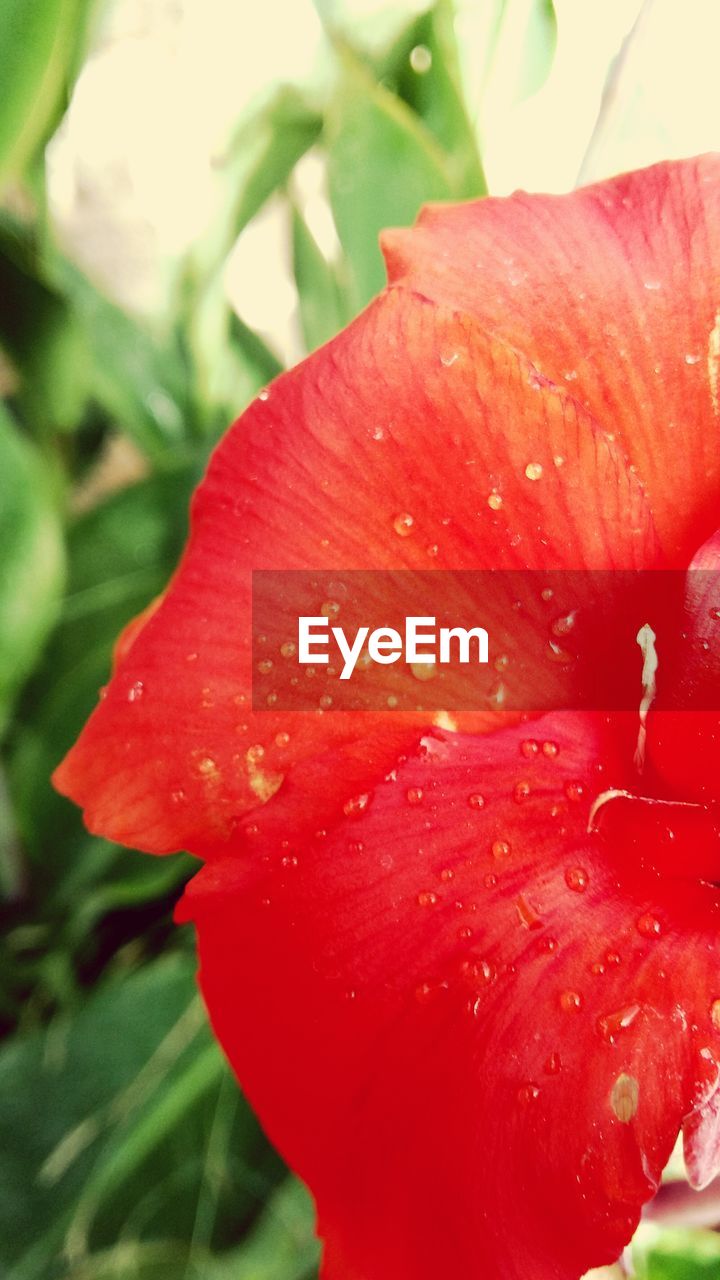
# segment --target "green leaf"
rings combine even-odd
[[[54,275],[58,286],[67,297],[82,328],[88,352],[90,388],[94,397],[120,429],[127,433],[152,460],[161,461],[171,449],[176,453],[204,434],[204,424],[198,420],[189,385],[189,374],[182,351],[172,340],[162,345],[144,326],[134,320],[107,298],[69,261],[57,257],[54,266]]]
[[[30,162],[54,130],[66,105],[86,33],[89,16],[94,0],[4,0],[0,7],[0,82],[2,86],[2,110],[0,114],[0,178],[19,174]]]
[[[5,409],[0,404],[0,544],[2,551],[0,562],[0,730],[6,721],[15,694],[32,669],[57,614],[64,573],[63,543],[50,477],[40,457],[27,440],[22,438]]]
[[[694,1229],[671,1229],[663,1230],[653,1224],[642,1224],[633,1243],[633,1260],[637,1273],[637,1280],[716,1280],[720,1272],[720,1236],[713,1231]]]
[[[181,1275],[184,1280],[309,1280],[316,1275],[319,1247],[314,1230],[314,1209],[309,1195],[296,1179],[287,1178],[268,1200],[259,1219],[242,1246],[219,1252],[205,1250],[195,1238],[188,1244],[178,1241],[144,1243],[136,1240],[123,1242],[106,1251],[96,1254],[64,1273],[62,1280],[177,1280]]]
[[[8,768],[15,809],[27,856],[34,865],[35,883],[70,909],[82,903],[81,886],[92,878],[95,861],[105,868],[97,843],[85,834],[76,809],[51,789],[50,774],[73,741],[96,702],[99,688],[108,679],[112,647],[120,629],[163,589],[181,551],[187,531],[188,499],[201,473],[202,459],[196,463],[166,471],[121,492],[80,518],[71,527],[68,538],[69,576],[61,617],[44,662],[26,690]],[[119,867],[129,868],[135,855],[118,850]]]
[[[135,973],[122,973],[100,986],[73,1017],[58,1018],[47,1030],[11,1040],[0,1055],[0,1267],[11,1269],[14,1280],[45,1280],[62,1254],[68,1266],[82,1267],[91,1254],[125,1240],[191,1239],[202,1202],[209,1196],[211,1213],[198,1233],[201,1247],[224,1243],[244,1223],[279,1175],[279,1163],[269,1152],[211,1037],[195,987],[193,957],[174,955],[153,962]]]
[[[443,149],[452,178],[456,198],[480,197],[487,191],[475,133],[463,96],[460,64],[454,28],[452,0],[437,0],[434,5],[410,23],[379,63],[377,70],[382,82],[393,89],[419,116]]]
[[[332,338],[343,326],[350,317],[348,302],[340,285],[337,271],[325,258],[298,209],[291,206],[293,263],[294,275],[298,293],[298,303],[301,327],[306,350],[311,351]]]
[[[339,91],[329,113],[328,130],[329,148],[328,167],[331,204],[338,233],[349,262],[354,307],[359,310],[384,286],[385,274],[377,238],[382,228],[411,224],[424,202],[450,198],[456,193],[445,155],[429,131],[408,106],[376,83],[347,49],[340,54],[343,70]]]
[[[9,356],[20,379],[19,387],[13,398],[26,424],[38,437],[45,438],[54,430],[67,430],[77,426],[82,416],[89,392],[88,355],[82,326],[60,291],[46,282],[29,230],[3,214],[0,223],[0,294],[4,304],[0,312],[0,344]]]

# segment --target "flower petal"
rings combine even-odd
[[[623,446],[646,487],[663,545],[676,563],[683,564],[716,526],[716,496],[720,482],[719,420],[720,408],[720,155],[657,165],[561,196],[515,194],[511,199],[487,199],[452,207],[431,206],[423,211],[414,230],[385,233],[384,243],[390,279],[439,302],[456,305],[479,317],[487,328],[524,353],[542,374],[568,389]]]
[[[709,885],[665,879],[633,862],[616,825],[610,844],[600,831],[587,835],[591,799],[600,787],[621,787],[631,775],[636,718],[573,715],[549,717],[484,737],[435,732],[356,810],[319,840],[285,839],[256,858],[221,860],[205,868],[187,890],[180,916],[197,923],[203,991],[216,1032],[271,1137],[317,1196],[326,1280],[434,1280],[438,1275],[481,1276],[488,1280],[574,1280],[589,1267],[616,1257],[655,1188],[683,1120],[707,1109],[720,1079],[718,889]],[[709,1119],[702,1140],[703,1177],[718,1163]]]
[[[657,546],[645,494],[613,442],[563,388],[552,385],[505,343],[489,337],[475,319],[429,303],[401,289],[388,292],[345,332],[262,395],[223,441],[194,500],[191,541],[166,595],[122,644],[115,676],[80,739],[54,776],[57,787],[85,807],[87,825],[106,836],[156,853],[184,847],[202,855],[216,854],[235,841],[238,818],[270,800],[276,820],[313,830],[336,817],[349,788],[362,792],[385,772],[399,751],[418,741],[418,718],[411,715],[301,714],[251,710],[251,574],[253,569],[630,568],[656,563]]]

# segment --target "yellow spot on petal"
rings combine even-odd
[[[630,1122],[637,1112],[639,1103],[639,1083],[635,1077],[623,1073],[616,1078],[611,1094],[611,1104],[614,1114],[621,1122],[626,1124]]]

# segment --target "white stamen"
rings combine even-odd
[[[636,749],[633,762],[640,773],[644,769],[647,728],[647,716],[656,695],[656,676],[658,668],[658,658],[655,646],[656,636],[650,625],[646,623],[639,630],[636,639],[643,655],[642,681],[643,695],[640,702],[639,711],[640,724]]]

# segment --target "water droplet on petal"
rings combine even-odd
[[[468,803],[469,807],[475,810],[478,810],[483,808],[485,804],[485,797],[479,793],[472,793],[468,798]]]
[[[142,697],[144,692],[144,685],[142,681],[138,680],[132,683],[127,694],[127,700],[131,702],[139,701]]]
[[[564,789],[566,797],[570,800],[574,802],[580,801],[583,797],[585,793],[585,786],[581,781],[572,780],[567,782]]]
[[[720,607],[712,607],[709,611],[709,616],[711,620],[715,621],[720,620]]]
[[[487,499],[487,504],[493,511],[497,511],[501,509],[503,505],[503,499],[501,495],[495,491],[492,491]]]
[[[420,804],[423,798],[423,792],[422,788],[416,787],[407,790],[406,795],[406,799],[410,805],[416,805]]]
[[[523,757],[527,759],[530,759],[537,755],[540,749],[539,743],[535,740],[531,739],[526,739],[520,745],[520,752]]]
[[[700,355],[696,353],[687,353],[684,358],[687,365],[692,366],[697,364],[700,360]]]
[[[343,811],[346,817],[360,817],[366,810],[370,802],[370,797],[369,793],[362,793],[347,800],[343,806]]]
[[[636,925],[638,932],[644,937],[650,938],[659,937],[662,932],[662,926],[660,920],[651,913],[645,913],[637,919]]]
[[[522,803],[531,795],[531,788],[529,782],[525,780],[523,780],[516,783],[513,794],[513,797],[516,803]]]
[[[405,512],[398,515],[394,518],[393,525],[395,532],[401,537],[408,537],[412,532],[415,524],[413,516],[409,513]]]
[[[557,637],[561,637],[571,632],[574,627],[577,614],[577,610],[573,610],[563,616],[555,619],[551,625],[551,632]]]
[[[340,611],[340,607],[339,603],[333,600],[329,600],[322,603],[320,611],[321,615],[329,619],[337,617]]]
[[[427,682],[434,679],[436,675],[436,667],[434,663],[417,662],[410,664],[410,667],[413,677],[420,682]]]
[[[267,658],[260,661],[257,665],[257,669],[260,674],[269,674],[273,668],[273,663],[271,659]]]
[[[559,749],[557,743],[550,741],[545,741],[542,745],[542,753],[548,758],[554,758],[558,755]]]
[[[544,1070],[546,1073],[551,1075],[559,1073],[562,1065],[559,1053],[553,1051],[546,1060],[544,1066]]]
[[[589,881],[588,873],[582,867],[574,867],[568,869],[565,874],[565,880],[568,888],[577,893],[583,893],[587,888]]]
[[[417,902],[421,907],[434,906],[439,900],[438,895],[433,891],[421,891],[417,896]]]
[[[497,859],[502,859],[508,857],[511,851],[511,846],[509,842],[505,840],[499,839],[492,843],[492,854]]]
[[[575,1013],[581,1010],[583,1002],[581,994],[573,990],[564,990],[559,997],[559,1003],[562,1010],[569,1013]]]
[[[521,1086],[518,1092],[518,1100],[521,1105],[526,1106],[537,1100],[540,1094],[540,1090],[538,1086],[532,1083],[528,1083]]]
[[[611,1013],[601,1016],[597,1022],[597,1029],[600,1035],[610,1043],[614,1043],[621,1032],[631,1026],[640,1011],[640,1004],[631,1004]]]
[[[525,475],[528,480],[533,481],[539,480],[542,476],[543,472],[543,468],[542,464],[535,462],[529,462],[525,468]]]

